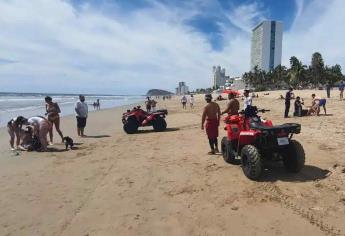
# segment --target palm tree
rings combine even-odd
[[[326,82],[324,79],[324,75],[325,71],[324,62],[322,56],[319,52],[315,52],[312,56],[311,67],[311,71],[313,78],[313,83],[315,87],[319,85],[321,82],[321,84],[325,84]]]

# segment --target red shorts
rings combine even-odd
[[[214,139],[218,137],[218,131],[219,123],[217,119],[207,119],[206,124],[205,126],[207,135],[209,139]]]

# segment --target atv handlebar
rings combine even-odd
[[[258,109],[258,112],[265,113],[266,112],[270,112],[270,110],[264,109]]]

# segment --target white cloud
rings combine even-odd
[[[239,6],[230,13],[230,19],[240,30],[221,23],[224,46],[221,51],[214,51],[206,36],[187,25],[183,21],[203,12],[197,5],[207,5],[209,0],[200,0],[186,8],[169,7],[151,0],[153,7],[122,13],[120,8],[115,8],[105,14],[89,5],[84,5],[77,10],[68,1],[54,0],[18,0],[6,1],[0,0],[0,24],[2,40],[0,46],[0,90],[24,91],[75,92],[110,93],[143,93],[150,88],[160,88],[173,90],[178,81],[185,81],[194,88],[211,86],[212,65],[222,65],[233,76],[239,75],[249,69],[250,43],[250,29],[259,20],[264,18],[264,13],[257,3]],[[313,0],[307,4],[299,3],[293,27],[284,34],[283,51],[283,63],[288,65],[288,60],[293,54],[309,64],[311,55],[315,51],[320,51],[328,64],[340,63],[344,67],[345,48],[341,45],[344,37],[342,22],[345,22],[345,16],[342,12],[345,6],[345,2],[341,0],[331,0],[326,2],[321,0]]]
[[[251,32],[253,27],[260,22],[264,20],[265,20],[264,13],[260,8],[259,4],[256,2],[255,2],[248,4],[244,4],[237,7],[230,13],[228,17],[231,22],[237,27],[246,32]]]
[[[326,1],[320,0],[314,0],[309,2],[307,7],[304,7],[300,14],[297,14],[297,17],[293,26],[284,36],[283,49],[283,63],[288,65],[289,58],[294,55],[301,59],[306,64],[310,64],[312,53],[319,52],[322,54],[326,64],[333,65],[337,63],[341,65],[345,70],[345,50],[343,40],[345,36],[343,21],[345,23],[345,15],[342,10],[345,9],[345,1],[341,0],[330,0]]]

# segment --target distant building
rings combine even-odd
[[[230,77],[225,75],[226,73],[225,68],[221,68],[220,66],[213,66],[213,86],[214,88],[218,88],[225,87],[226,80],[230,78]]]
[[[247,88],[247,86],[245,82],[242,77],[232,77],[234,78],[229,78],[231,79],[227,81],[227,86],[228,84],[227,88],[235,90],[243,90]]]
[[[283,25],[281,22],[275,21],[263,21],[252,30],[251,51],[251,69],[253,70],[256,65],[260,69],[267,71],[273,70],[276,67],[281,64],[282,50]]]
[[[189,88],[186,84],[185,82],[179,82],[179,86],[175,89],[176,91],[176,95],[184,95],[189,93]]]

